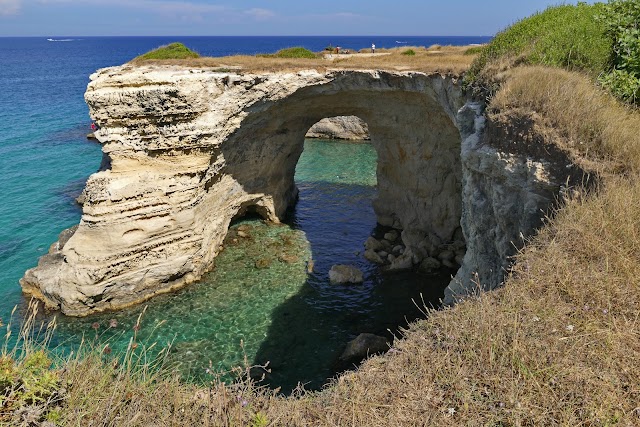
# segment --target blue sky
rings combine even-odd
[[[339,0],[306,1],[300,0],[71,0],[0,0],[0,36],[184,35],[492,35],[514,21],[555,4],[560,0],[418,0],[396,1],[369,0],[365,1]]]

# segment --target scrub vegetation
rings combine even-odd
[[[186,47],[183,43],[171,43],[171,44],[159,47],[151,51],[139,56],[134,59],[134,62],[153,60],[184,59],[191,58],[200,58],[199,54]]]
[[[498,35],[492,44],[482,49],[466,80],[480,94],[488,96],[487,119],[496,122],[527,116],[533,124],[526,129],[569,153],[574,162],[600,176],[596,190],[576,189],[518,255],[502,288],[471,297],[451,308],[429,312],[428,319],[411,324],[386,355],[367,359],[356,371],[343,374],[320,392],[306,392],[301,388],[287,398],[255,385],[242,369],[235,384],[223,384],[213,378],[206,387],[181,383],[168,369],[154,369],[132,337],[129,356],[117,358],[100,347],[50,366],[41,344],[23,333],[19,351],[4,351],[0,360],[5,371],[0,390],[4,396],[0,422],[65,425],[179,426],[186,425],[286,425],[405,426],[409,425],[478,426],[640,426],[640,131],[640,113],[623,102],[635,102],[636,57],[624,57],[637,46],[639,1],[612,1],[606,5],[559,6],[521,21]],[[32,370],[50,375],[31,388]],[[607,79],[607,73],[625,75],[631,91],[615,77]],[[612,27],[611,16],[628,19]],[[635,34],[635,41],[623,34]]]
[[[305,48],[301,47],[292,47],[279,50],[274,54],[263,54],[257,55],[258,57],[275,58],[290,58],[315,59],[319,56],[317,54]]]

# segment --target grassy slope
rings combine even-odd
[[[388,355],[369,359],[358,371],[344,375],[325,391],[281,399],[246,382],[229,386],[213,383],[209,389],[200,389],[123,367],[102,363],[104,355],[73,359],[61,374],[61,382],[69,385],[63,410],[56,412],[60,425],[217,425],[545,425],[640,426],[640,239],[640,115],[619,105],[586,76],[557,69],[534,67],[504,69],[500,86],[488,109],[489,118],[525,113],[537,118],[535,131],[573,154],[576,161],[592,165],[605,177],[595,193],[572,198],[522,251],[504,287],[444,311],[431,313],[429,319],[414,324]],[[495,66],[486,62],[481,71]],[[504,63],[502,56],[493,61]]]

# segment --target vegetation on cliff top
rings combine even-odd
[[[258,57],[275,58],[293,58],[310,59],[314,59],[319,58],[317,54],[305,48],[301,47],[293,47],[289,48],[282,49],[273,54],[263,54],[257,55]]]
[[[199,54],[186,47],[184,44],[176,42],[171,44],[159,47],[135,58],[133,61],[177,59],[200,58]]]
[[[505,70],[518,65],[543,65],[587,72],[595,77],[608,67],[611,55],[611,39],[605,33],[605,26],[595,16],[603,11],[602,4],[589,5],[581,3],[576,6],[567,5],[552,7],[514,24],[496,35],[475,60],[465,78],[467,83],[485,85],[491,85],[490,90],[495,91],[500,82],[495,82],[496,75]]]
[[[640,97],[640,0],[612,0],[606,4],[600,3],[556,6],[522,20],[496,35],[474,62],[465,78],[467,85],[482,86],[491,93],[500,86],[499,77],[502,71],[520,65],[542,65],[583,72],[596,79],[619,99],[631,104],[637,104]]]
[[[473,78],[486,78],[490,67],[497,82],[487,113],[488,120],[498,122],[524,116],[530,124],[526,129],[567,151],[584,168],[601,173],[601,184],[593,194],[577,191],[517,257],[515,265],[503,288],[468,299],[453,308],[431,313],[428,319],[412,325],[386,356],[370,358],[357,371],[340,376],[325,390],[315,393],[299,391],[289,398],[280,397],[245,378],[230,386],[213,381],[205,388],[179,383],[173,376],[146,375],[144,358],[132,365],[120,364],[101,347],[89,355],[66,361],[60,369],[48,368],[48,359],[23,357],[34,352],[4,352],[1,359],[8,373],[0,384],[4,397],[0,422],[33,425],[46,420],[57,425],[253,425],[493,425],[553,425],[630,426],[640,424],[640,335],[637,316],[640,298],[640,114],[623,106],[595,84],[599,69],[624,73],[633,80],[636,66],[632,57],[622,58],[637,46],[632,39],[611,33],[634,34],[633,27],[586,19],[595,10],[601,14],[638,12],[640,2],[613,0],[606,6],[562,6],[522,21],[496,38],[496,45],[487,49],[474,67]],[[39,382],[35,400],[24,395],[32,370],[51,369],[51,381]],[[554,16],[574,30],[554,27],[548,19]],[[577,33],[594,42],[591,48],[574,39]],[[604,57],[600,47],[607,39],[610,51]],[[541,28],[554,32],[547,39]]]
[[[611,0],[604,8],[602,14],[598,17],[600,22],[605,26],[606,33],[613,41],[611,68],[600,77],[600,82],[606,87],[610,89],[615,96],[631,104],[638,104],[640,100],[640,0]]]
[[[225,71],[234,70],[239,73],[246,72],[280,72],[297,71],[301,69],[315,69],[321,72],[331,69],[362,69],[366,70],[377,69],[397,70],[401,71],[408,70],[430,73],[436,72],[461,74],[469,68],[477,52],[473,50],[467,53],[469,47],[461,46],[434,46],[430,48],[407,46],[401,48],[385,49],[377,49],[375,55],[370,55],[370,49],[362,49],[368,55],[332,55],[329,59],[303,48],[292,48],[284,49],[274,54],[261,54],[253,56],[242,55],[223,57],[207,57],[176,59],[136,59],[131,63],[142,65],[157,63],[191,67],[198,67]],[[414,50],[415,55],[405,55],[401,53],[408,49]]]

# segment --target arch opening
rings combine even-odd
[[[265,383],[286,393],[294,389],[299,382],[306,383],[308,389],[319,389],[330,378],[342,371],[352,368],[362,355],[347,354],[346,345],[361,334],[373,334],[391,343],[397,330],[424,315],[413,302],[422,300],[426,305],[437,306],[455,269],[443,266],[441,262],[419,272],[420,264],[406,263],[406,259],[394,264],[406,249],[402,239],[402,229],[393,229],[394,224],[380,225],[373,203],[378,199],[378,173],[387,170],[380,167],[379,151],[387,142],[379,140],[377,147],[369,141],[340,140],[331,138],[303,138],[302,151],[297,145],[294,152],[298,157],[294,166],[296,198],[282,219],[295,228],[302,230],[309,241],[312,263],[304,287],[273,311],[271,327],[254,360],[256,367],[269,361],[270,371],[256,369],[252,372],[257,380],[266,374]],[[333,265],[349,264],[363,272],[363,282],[355,285],[337,285],[331,283],[328,273]],[[313,325],[313,339],[309,338],[309,325]]]

